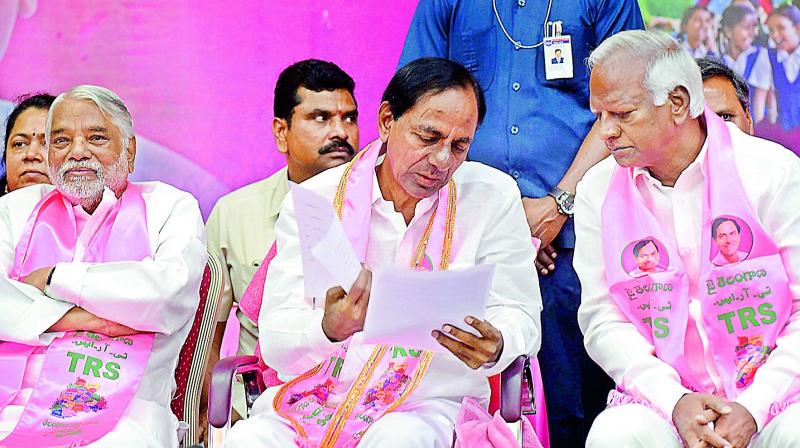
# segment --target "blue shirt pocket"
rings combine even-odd
[[[479,82],[485,92],[489,89],[494,79],[497,55],[497,41],[496,30],[492,23],[489,26],[463,29],[453,35],[451,41],[450,58],[465,66]]]

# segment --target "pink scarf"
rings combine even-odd
[[[135,394],[144,371],[154,338],[154,334],[141,334],[115,338],[89,332],[75,331],[58,337],[47,347],[40,373],[34,377],[28,358],[45,349],[11,342],[0,342],[0,409],[14,402],[26,382],[33,382],[33,391],[14,430],[0,442],[3,446],[38,447],[82,446],[101,438],[115,427]],[[129,183],[126,191],[112,208],[94,213],[84,231],[91,231],[82,260],[74,260],[79,237],[72,205],[56,189],[44,196],[33,210],[17,245],[11,275],[12,280],[20,280],[36,269],[53,266],[60,262],[80,261],[97,263],[138,260],[152,256],[148,235],[145,203],[138,186]]]
[[[405,402],[424,376],[433,354],[402,347],[376,346],[360,374],[343,397],[335,392],[341,367],[345,361],[349,340],[326,361],[282,386],[276,395],[273,404],[276,412],[291,423],[297,434],[296,442],[302,447],[354,447],[373,423]],[[351,161],[343,174],[334,203],[334,207],[342,222],[352,245],[362,261],[366,260],[367,251],[370,220],[375,168],[382,146],[381,141],[374,141]],[[414,253],[405,256],[412,269],[448,269],[451,256],[456,200],[455,184],[451,181],[446,188],[441,189],[424,234],[418,235],[418,244]]]
[[[787,273],[776,245],[763,228],[746,195],[735,165],[729,130],[722,120],[707,108],[704,114],[709,136],[705,164],[707,174],[703,204],[699,298],[703,318],[701,324],[709,338],[709,349],[722,380],[726,398],[732,401],[752,383],[755,373],[767,360],[783,330],[790,314],[792,302]],[[704,352],[699,342],[685,339],[689,322],[689,303],[688,278],[674,240],[653,214],[651,207],[636,188],[633,169],[616,167],[602,210],[603,252],[611,295],[621,310],[655,348],[656,356],[673,366],[680,375],[684,386],[695,391],[706,391],[689,367],[685,351]],[[723,250],[738,261],[727,263],[720,254]],[[783,397],[788,401],[796,399],[797,389]],[[786,403],[775,403],[772,409],[783,409]]]

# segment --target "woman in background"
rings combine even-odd
[[[778,121],[782,128],[790,131],[800,126],[800,81],[798,80],[800,72],[800,8],[793,5],[784,5],[774,10],[767,19],[771,39],[776,47],[768,51],[773,73],[773,83],[777,99]]]
[[[46,120],[49,108],[56,98],[50,94],[36,94],[20,97],[18,104],[8,117],[5,130],[4,151],[0,164],[4,169],[5,174],[0,179],[0,195],[26,186],[50,182],[46,160],[45,137],[44,133]]]
[[[754,42],[757,34],[758,20],[757,11],[748,3],[730,6],[723,12],[720,24],[720,46],[723,62],[741,76],[749,84],[751,101],[750,112],[755,123],[760,122],[765,115],[768,94],[772,84],[772,71],[767,50]]]

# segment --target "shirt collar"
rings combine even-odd
[[[700,151],[696,157],[684,170],[679,176],[679,180],[683,179],[690,180],[699,174],[701,179],[705,177],[707,171],[705,155],[708,147],[708,137],[706,137]],[[634,167],[633,172],[633,181],[638,184],[640,181],[658,187],[664,187],[660,181],[653,177],[647,168],[639,167]]]
[[[103,214],[115,205],[119,201],[114,192],[105,186],[101,200],[94,212],[90,214],[84,210],[81,204],[73,205],[73,209],[77,217],[78,215],[87,218],[96,214]]]
[[[416,204],[415,209],[414,218],[411,220],[417,219],[417,217],[421,216],[428,212],[434,205],[439,196],[437,191],[437,193],[422,199]],[[373,177],[372,202],[373,207],[374,205],[383,199],[378,180],[377,175]],[[381,156],[378,161],[378,166],[382,163],[385,156]],[[443,188],[447,188],[446,184]]]
[[[787,60],[793,60],[800,64],[800,45],[791,53],[789,53],[785,50],[779,49],[777,52],[777,59],[779,63],[783,63]]]
[[[284,167],[274,175],[278,177],[274,194],[273,200],[269,202],[270,209],[268,211],[269,217],[277,217],[279,214],[283,200],[288,192],[291,184],[297,185],[296,183],[289,180],[288,175],[288,167]]]
[[[756,45],[751,45],[748,49],[740,53],[735,59],[728,54],[727,53],[723,54],[723,60],[731,65],[740,60],[744,59],[748,57],[759,50],[759,47],[755,46]]]

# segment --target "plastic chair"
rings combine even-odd
[[[252,406],[255,401],[265,389],[258,356],[235,356],[220,360],[213,368],[209,395],[208,412],[208,422],[211,427],[226,430],[230,425],[231,401],[231,386],[235,375],[241,374],[243,378],[248,417]],[[502,417],[509,425],[517,439],[521,444],[521,418],[527,418],[538,413],[535,401],[531,364],[528,356],[518,356],[500,375],[499,387],[492,381],[493,394],[499,392],[499,410]],[[539,437],[543,445],[548,446],[547,441]],[[536,428],[538,434],[540,428]]]
[[[200,287],[200,300],[190,332],[180,352],[178,364],[175,371],[176,393],[171,402],[171,409],[181,423],[179,430],[178,438],[180,445],[184,447],[199,443],[199,416],[198,412],[203,382],[215,329],[218,308],[223,286],[223,276],[221,262],[212,254],[208,252],[208,259]]]

